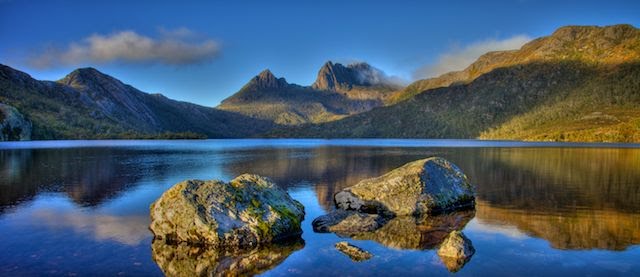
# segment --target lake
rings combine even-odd
[[[463,140],[255,140],[144,141],[57,141],[0,143],[0,276],[79,275],[158,275],[178,269],[188,272],[223,274],[253,264],[251,272],[268,276],[297,275],[387,276],[392,274],[446,276],[457,270],[455,276],[556,276],[579,275],[604,276],[640,276],[640,145],[534,143]],[[243,173],[254,173],[269,177],[305,206],[306,212],[301,240],[252,252],[241,257],[212,255],[206,251],[177,252],[152,242],[152,234],[149,230],[149,205],[173,184],[186,179],[221,179],[227,181]],[[457,164],[477,187],[476,210],[445,215],[435,223],[392,221],[377,233],[355,238],[342,238],[330,233],[314,233],[310,221],[333,210],[332,194],[365,178],[379,176],[405,163],[430,156],[441,156]],[[460,229],[472,242],[477,253],[460,268],[450,269],[436,254],[444,229]],[[354,262],[333,247],[343,239],[374,254],[371,260]]]

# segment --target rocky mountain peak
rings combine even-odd
[[[345,66],[340,63],[335,63],[328,61],[319,70],[316,80],[312,86],[314,89],[334,91],[347,91],[351,89],[355,86],[370,86],[386,84],[386,77],[384,73],[366,63],[362,62],[353,63]]]
[[[285,79],[286,78],[277,78],[269,69],[265,69],[251,80],[245,87],[249,87],[259,89],[278,89],[287,87],[289,85]]]
[[[67,75],[62,79],[58,80],[57,82],[62,84],[71,86],[75,88],[80,89],[96,88],[96,86],[105,87],[105,86],[114,87],[121,89],[124,87],[124,84],[115,78],[101,72],[94,68],[90,67],[80,68],[73,71]]]

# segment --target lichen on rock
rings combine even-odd
[[[304,217],[304,208],[302,204],[292,198],[267,178],[256,175],[244,174],[227,183],[216,180],[207,181],[195,180],[188,180],[177,184],[168,190],[150,206],[151,223],[150,228],[156,239],[163,240],[170,242],[230,247],[250,247],[302,234],[300,224]]]

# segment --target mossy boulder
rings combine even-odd
[[[173,186],[151,205],[150,210],[151,221],[150,228],[156,239],[172,242],[181,242],[192,244],[227,247],[250,247],[302,234],[300,224],[304,217],[304,208],[302,204],[290,197],[286,191],[280,189],[267,178],[255,175],[244,174],[226,183],[222,181],[214,180],[209,181],[191,180],[184,181]]]
[[[475,188],[468,180],[466,176],[457,166],[445,159],[438,157],[432,157],[408,163],[379,177],[363,180],[351,187],[345,189],[334,196],[335,203],[338,208],[346,210],[355,210],[361,212],[387,214],[400,216],[407,215],[431,214],[473,207],[475,203]]]

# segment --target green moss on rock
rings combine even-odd
[[[300,223],[304,217],[304,207],[285,192],[274,185],[269,179],[255,175],[244,174],[227,183],[215,180],[210,181],[190,180],[179,183],[167,191],[156,201],[150,207],[151,221],[150,228],[156,238],[186,243],[245,247],[273,241],[301,234]]]

